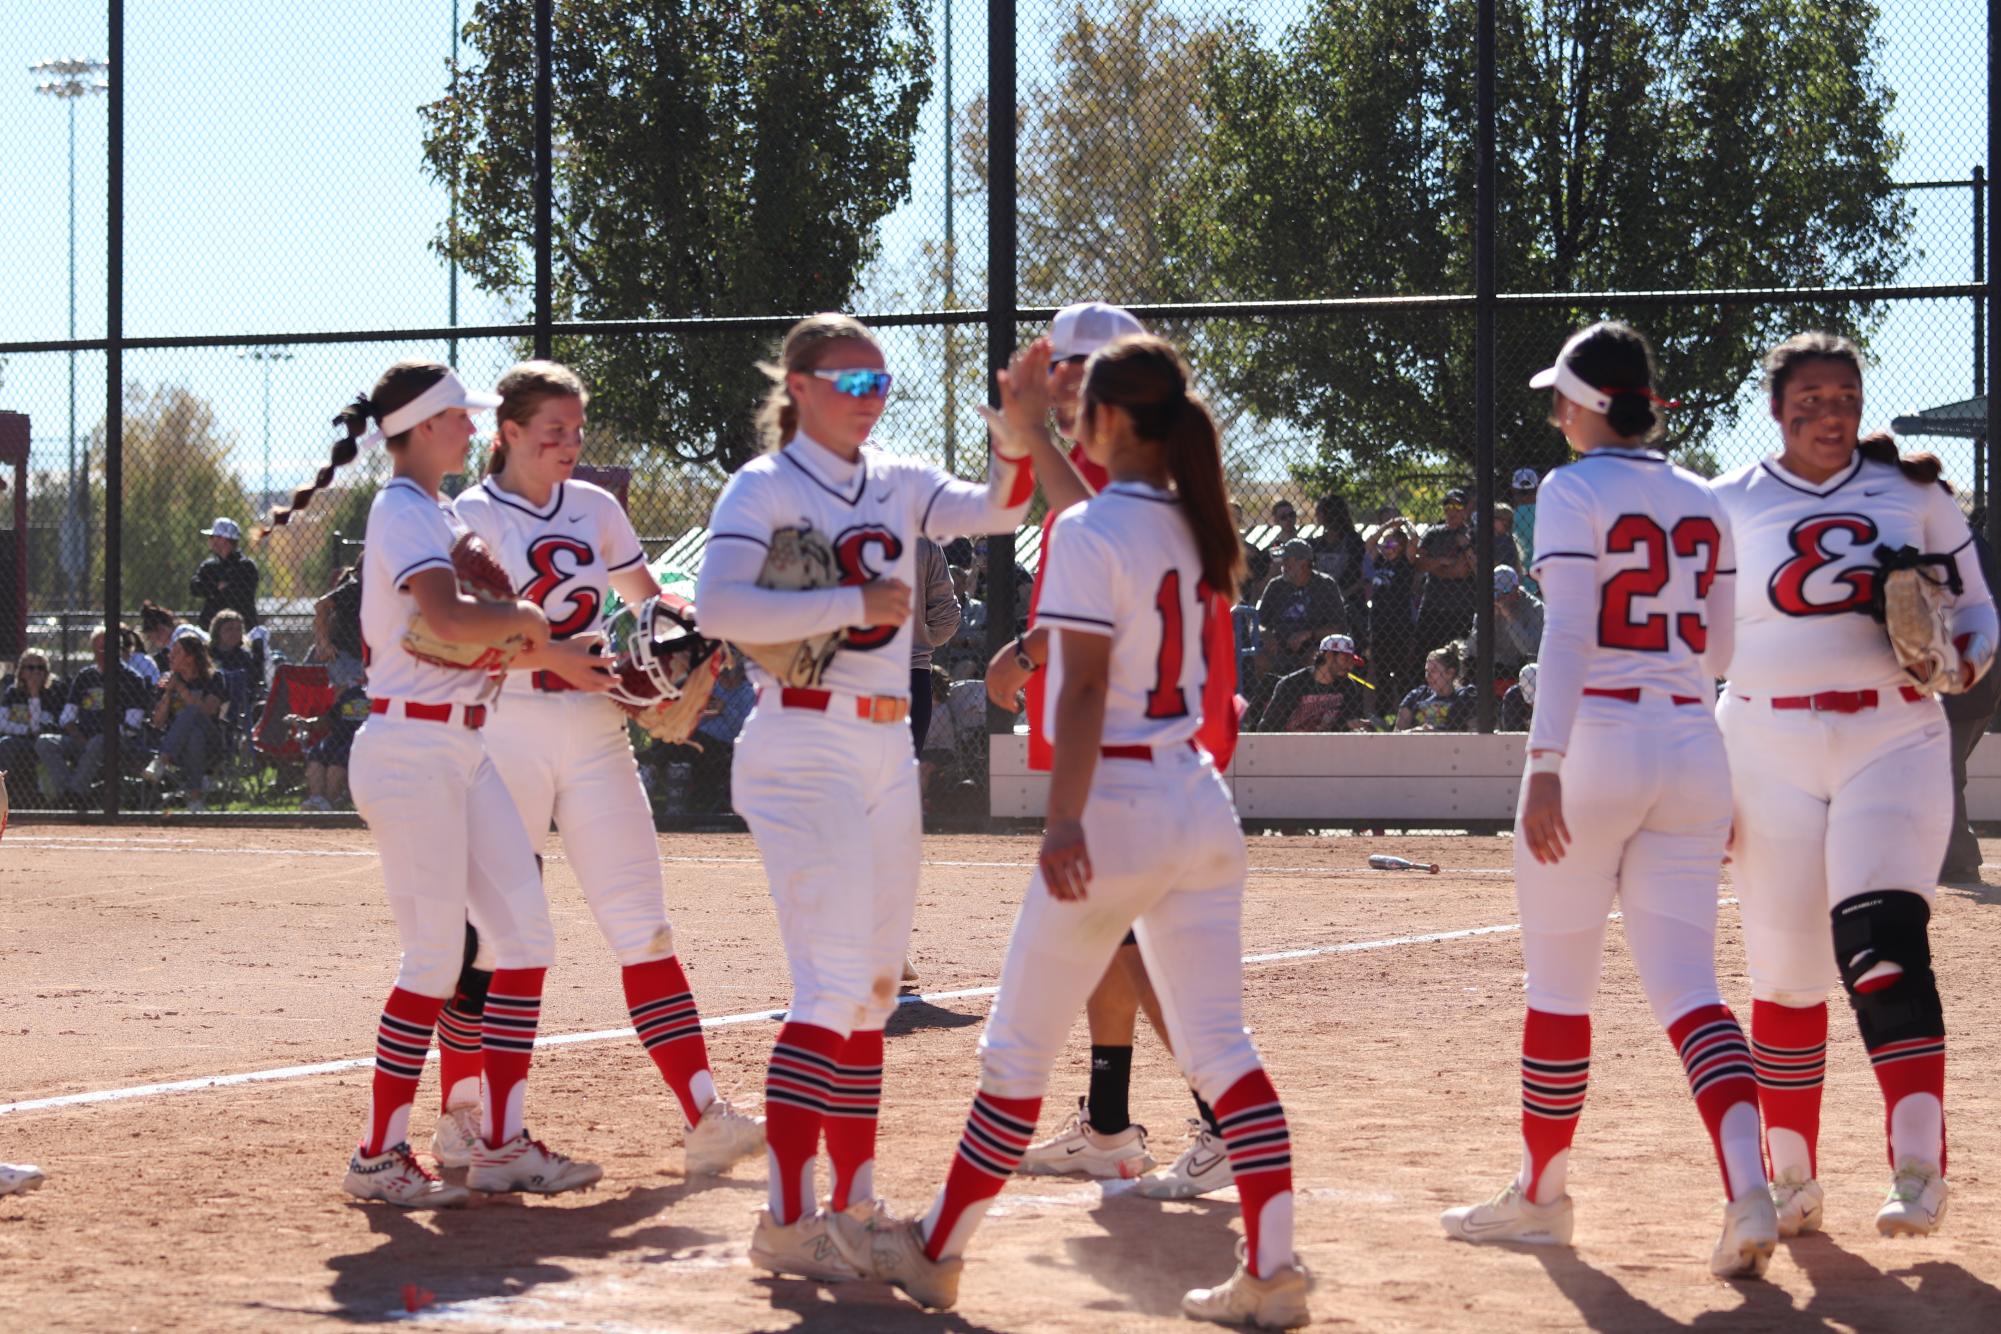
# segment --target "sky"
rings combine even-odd
[[[320,0],[303,7],[240,0],[142,1],[126,5],[125,333],[131,337],[441,326],[448,322],[448,270],[428,247],[448,209],[445,193],[421,172],[419,105],[442,94],[453,33],[451,0]],[[67,103],[34,94],[29,65],[42,58],[105,54],[102,6],[68,0],[1,8],[0,147],[9,165],[8,222],[0,258],[11,278],[0,312],[0,342],[64,338],[69,317]],[[232,349],[127,352],[125,376],[146,386],[179,381],[213,401],[247,487],[260,490],[267,437],[263,387],[271,384],[268,436],[274,487],[288,489],[319,461],[332,411],[399,355],[443,352],[436,343],[296,348],[293,361],[253,362]],[[1894,121],[1906,140],[1900,180],[1962,179],[1984,156],[1985,29],[1983,7],[1964,1],[1882,0],[1882,69],[1898,97]],[[1970,302],[1916,302],[1893,310],[1879,344],[1896,352],[1870,380],[1872,419],[1971,395]],[[912,200],[884,223],[882,260],[857,310],[936,303],[910,291],[902,276],[919,270],[918,248],[942,235],[945,145],[943,97],[935,92],[919,134]],[[91,338],[104,332],[105,107],[102,98],[76,103],[76,333]],[[0,408],[32,414],[37,466],[60,466],[68,439],[68,356],[16,353],[0,364]],[[1917,194],[1919,248],[1904,282],[1971,282],[1970,191]],[[984,4],[956,0],[953,28],[955,99],[962,105],[984,89]],[[1063,0],[1025,0],[1021,7],[1024,80],[1046,52]],[[103,358],[77,356],[77,433],[86,436],[103,415]],[[960,198],[955,211],[967,283],[975,282],[986,220],[979,198]],[[1716,448],[1727,462],[1747,461],[1770,447],[1770,429],[1754,409]],[[910,397],[886,421],[892,432],[936,440],[936,401]],[[520,314],[462,281],[459,323],[504,322]],[[465,343],[460,358],[467,375],[493,377],[512,359],[504,345]],[[1243,0],[1274,32],[1305,8],[1307,0]],[[1945,446],[1951,472],[1971,478],[1964,445]],[[904,345],[912,358],[938,355],[936,335]],[[980,305],[981,293],[961,287],[961,304]],[[1187,0],[1184,11],[1219,8]]]

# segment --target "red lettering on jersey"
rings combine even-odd
[[[1776,569],[1768,585],[1772,605],[1787,615],[1802,617],[1836,614],[1866,609],[1872,598],[1877,574],[1873,566],[1857,566],[1834,575],[1834,583],[1846,586],[1847,594],[1828,602],[1817,602],[1808,597],[1808,581],[1815,573],[1859,551],[1870,553],[1880,534],[1874,521],[1863,514],[1814,515],[1797,523],[1787,537],[1795,556]],[[1830,549],[1830,539],[1845,534],[1849,540],[1842,550]]]
[[[1648,564],[1619,571],[1602,588],[1599,640],[1602,647],[1642,652],[1666,652],[1669,647],[1668,616],[1654,612],[1635,621],[1631,604],[1635,597],[1658,597],[1666,588],[1673,573],[1668,553],[1690,560],[1704,553],[1703,565],[1694,573],[1697,599],[1706,598],[1714,581],[1720,552],[1721,534],[1713,520],[1702,516],[1689,516],[1676,523],[1671,536],[1649,515],[1623,514],[1607,533],[1606,548],[1610,554],[1627,554],[1644,548]],[[1675,633],[1694,653],[1706,650],[1706,623],[1699,612],[1683,612],[1676,616]]]
[[[549,618],[551,638],[566,638],[582,632],[594,623],[601,606],[597,590],[588,587],[572,590],[564,601],[566,608],[560,615],[547,601],[564,584],[575,578],[581,569],[596,563],[591,546],[578,539],[557,534],[536,538],[527,549],[527,560],[536,575],[522,591],[522,596],[543,608]]]
[[[1178,570],[1169,569],[1156,592],[1155,607],[1162,621],[1162,638],[1156,664],[1156,682],[1147,697],[1146,717],[1154,720],[1184,717],[1188,712],[1187,695],[1181,686],[1184,653],[1183,634],[1183,615],[1180,599],[1180,580]]]
[[[841,533],[834,543],[834,553],[841,570],[841,586],[858,586],[883,576],[882,571],[871,564],[866,555],[868,547],[879,549],[885,567],[892,566],[903,554],[903,544],[897,536],[884,527],[870,525],[851,528]],[[898,626],[870,626],[848,629],[844,647],[866,651],[883,647],[895,638]],[[913,614],[921,618],[923,589],[913,591],[918,604],[912,607]]]

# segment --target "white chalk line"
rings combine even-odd
[[[376,1059],[372,1056],[32,1099],[0,1105],[0,1116],[23,1112],[108,1103],[179,1093],[299,1079],[372,1068]],[[1245,966],[1292,962],[1312,958],[1482,937],[1519,931],[1518,922],[1487,926],[1244,955]],[[539,1036],[535,1044],[538,1049],[631,1039],[636,1035],[631,1027]],[[988,997],[998,994],[997,984],[899,997],[898,1006]],[[703,1029],[717,1029],[747,1024],[779,1022],[786,1011],[781,1007],[706,1018],[702,1022]],[[427,1059],[437,1060],[435,1048]]]
[[[297,849],[289,848],[192,846],[153,840],[84,839],[28,836],[8,840],[8,845],[28,845],[40,850],[135,851],[168,848],[175,852],[235,856],[354,858],[376,859],[376,851],[360,849]],[[1366,867],[1348,866],[1288,867],[1253,866],[1248,869],[1251,875],[1324,875],[1397,874]],[[1035,869],[1035,862],[927,859],[924,866],[960,869]],[[761,865],[761,859],[753,856],[695,856],[662,854],[660,861],[673,864]],[[1512,876],[1512,868],[1443,867],[1440,875]],[[547,854],[547,861],[567,861],[562,853]]]

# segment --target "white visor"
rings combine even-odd
[[[1602,414],[1608,412],[1613,400],[1613,396],[1587,383],[1570,366],[1566,358],[1560,356],[1556,364],[1537,373],[1528,381],[1531,388],[1541,389],[1554,387],[1557,392],[1579,405]]]
[[[504,400],[496,394],[470,391],[454,372],[448,370],[446,375],[411,402],[378,419],[376,431],[370,433],[369,439],[396,437],[447,410],[458,408],[473,410],[498,408]]]

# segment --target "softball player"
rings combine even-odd
[[[1857,440],[1863,405],[1859,353],[1847,340],[1816,332],[1782,342],[1764,362],[1772,413],[1782,429],[1782,453],[1719,478],[1713,486],[1738,538],[1737,651],[1719,716],[1736,786],[1734,863],[1753,990],[1752,1038],[1781,1230],[1787,1236],[1819,1227],[1824,1207],[1815,1154],[1831,985],[1837,975],[1850,998],[1885,1101],[1892,1185],[1876,1221],[1884,1234],[1928,1234],[1940,1224],[1946,1204],[1944,1117],[1944,1022],[1928,942],[1928,922],[1953,811],[1948,726],[1937,700],[1912,688],[1880,628],[1867,617],[1881,548],[1950,554],[1963,588],[1952,617],[1970,685],[1991,660],[1997,622],[1968,527],[1929,456],[1901,459],[1887,436]]]
[[[832,1280],[858,1273],[829,1243],[829,1216],[873,1208],[872,1162],[881,1089],[884,1021],[894,1007],[915,905],[922,828],[916,763],[908,727],[911,593],[917,536],[1004,532],[1018,524],[1034,487],[1025,457],[994,455],[987,484],[960,483],[936,468],[865,446],[887,400],[891,379],[874,336],[848,316],[824,313],[789,330],[759,423],[772,449],[734,474],[716,504],[695,598],[704,635],[767,644],[846,629],[846,638],[815,690],[783,686],[753,663],[760,698],[736,744],[732,776],[733,807],[746,819],[766,867],[794,985],[789,1012],[773,1049],[765,1085],[770,1204],[758,1219],[750,1253],[753,1263],[776,1272]],[[775,531],[808,527],[826,537],[840,566],[842,586],[808,590],[764,589],[757,584]],[[818,1210],[813,1165],[823,1129],[833,1169],[831,1211]]]
[[[553,958],[554,936],[531,851],[482,741],[488,677],[420,662],[402,648],[404,632],[418,611],[440,636],[485,643],[515,633],[537,648],[549,635],[543,610],[525,599],[507,607],[479,603],[460,591],[450,552],[466,528],[438,494],[443,476],[462,469],[473,429],[468,410],[495,407],[498,397],[471,392],[442,364],[405,360],[335,419],[346,431],[313,484],[272,515],[270,526],[282,525],[357,454],[370,418],[392,455],[394,475],[371,505],[366,534],[361,621],[367,651],[371,715],[353,742],[349,787],[374,837],[403,948],[400,972],[380,1020],[371,1110],[343,1185],[352,1194],[412,1208],[464,1204],[468,1190],[439,1182],[418,1164],[407,1143],[407,1119],[438,1016],[458,977],[467,910],[482,922],[497,964],[485,1019],[483,1076],[490,1115],[486,1138],[473,1152],[466,1185],[474,1190],[553,1193],[592,1184],[601,1170],[550,1151],[524,1129],[523,1106],[544,974]]]
[[[1059,633],[1052,666],[1050,729],[1055,747],[1047,831],[1004,963],[999,994],[981,1042],[981,1083],[945,1186],[922,1221],[875,1218],[864,1231],[870,1273],[904,1287],[928,1307],[952,1306],[971,1233],[1025,1152],[1064,1036],[1131,928],[1150,964],[1176,1054],[1192,1084],[1213,1104],[1233,1165],[1246,1231],[1237,1272],[1219,1287],[1188,1292],[1182,1307],[1196,1318],[1287,1328],[1307,1323],[1308,1274],[1293,1252],[1289,1131],[1281,1105],[1242,1022],[1240,935],[1247,853],[1227,788],[1194,738],[1202,719],[1208,589],[1235,587],[1242,554],[1226,503],[1216,426],[1172,346],[1148,335],[1122,339],[1092,356],[1087,373],[1079,440],[1112,479],[1102,494],[1063,513],[1055,528],[1039,623]],[[1034,371],[1045,342],[1016,362],[1005,428],[1019,437],[1040,430],[1048,391]],[[857,1245],[853,1229],[842,1219],[836,1244]]]
[[[1761,1276],[1777,1244],[1777,1221],[1758,1150],[1758,1109],[1750,1054],[1738,1023],[1721,999],[1713,966],[1718,872],[1730,823],[1730,775],[1711,708],[1714,680],[1730,662],[1735,574],[1730,527],[1705,483],[1646,446],[1662,434],[1651,349],[1636,331],[1609,321],[1578,332],[1531,385],[1555,388],[1552,420],[1580,457],[1546,478],[1539,497],[1534,571],[1546,597],[1546,617],[1514,855],[1528,1006],[1523,1039],[1523,1159],[1519,1176],[1490,1201],[1444,1213],[1447,1234],[1472,1242],[1569,1243],[1573,1205],[1565,1190],[1570,1146],[1585,1099],[1590,1055],[1590,1014],[1600,975],[1608,914],[1617,898],[1643,990],[1680,1056],[1721,1166],[1728,1204],[1710,1269],[1725,1278]]]
[[[994,656],[987,673],[988,693],[1000,707],[1013,709],[1018,691],[1024,696],[1030,724],[1030,768],[1047,771],[1051,757],[1045,722],[1046,675],[1052,632],[1033,623],[1043,590],[1051,532],[1060,513],[1100,492],[1110,479],[1074,444],[1086,362],[1090,354],[1120,338],[1146,332],[1139,321],[1121,308],[1094,302],[1064,307],[1051,322],[1050,396],[1058,433],[1074,445],[1066,458],[1040,430],[1029,436],[1049,512],[1043,531],[1043,558],[1030,594],[1031,630]],[[1089,1091],[1052,1137],[1031,1145],[1018,1170],[1027,1174],[1083,1173],[1098,1178],[1132,1178],[1154,1166],[1145,1128],[1129,1118],[1129,1094],[1136,1021],[1142,1009],[1165,1044],[1165,1025],[1135,937],[1129,934],[1085,1006],[1092,1052]],[[1228,1156],[1216,1134],[1213,1113],[1198,1095],[1192,1140],[1171,1168],[1144,1176],[1136,1189],[1153,1197],[1174,1198],[1205,1194],[1231,1184]]]
[[[626,513],[611,493],[572,476],[581,451],[587,393],[571,370],[549,361],[514,366],[500,381],[499,436],[486,477],[457,498],[456,513],[492,550],[525,600],[537,604],[549,619],[551,641],[539,659],[518,660],[485,733],[489,753],[516,805],[530,843],[540,855],[553,815],[592,912],[620,964],[625,997],[638,1035],[680,1103],[686,1123],[685,1166],[689,1174],[718,1172],[763,1148],[762,1122],[735,1109],[715,1092],[697,1007],[666,915],[657,843],[622,710],[602,694],[610,682],[597,651],[611,592],[635,607],[660,592]],[[445,1108],[432,1146],[442,1164],[469,1162],[478,1126],[479,1009],[456,997],[440,1019]],[[478,988],[461,985],[460,997],[476,996]]]

